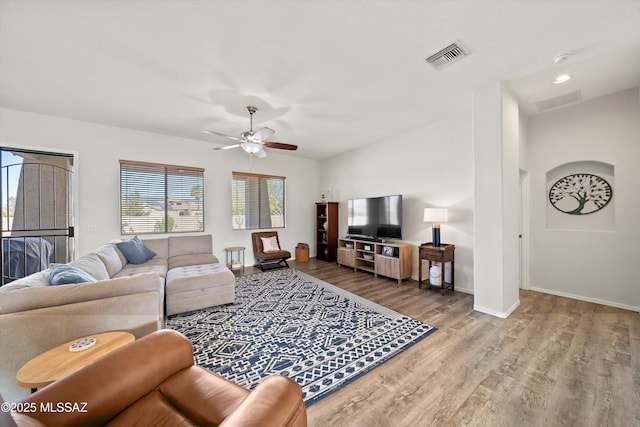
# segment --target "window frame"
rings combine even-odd
[[[245,230],[274,229],[282,229],[286,228],[286,177],[275,175],[260,174],[248,172],[232,171],[231,192],[231,222],[232,230]],[[281,180],[282,197],[279,201],[281,204],[281,225],[273,225],[273,215],[268,216],[269,223],[267,224],[262,221],[265,216],[261,207],[266,205],[269,206],[269,213],[271,213],[268,192],[265,196],[260,189],[264,188],[268,188],[268,180]],[[236,219],[239,215],[236,210],[238,205],[237,196],[237,185],[236,181],[246,181],[252,178],[257,178],[258,182],[253,184],[257,189],[257,195],[253,189],[245,190],[245,195],[243,227],[237,227],[238,223]],[[251,205],[251,199],[245,199],[250,195],[258,198],[253,203],[258,206]],[[252,194],[247,194],[247,191],[252,192]]]
[[[205,232],[205,185],[204,168],[125,160],[120,159],[120,166],[120,232],[122,236],[151,234],[169,234]],[[133,230],[126,232],[125,226],[126,222],[124,213],[125,203],[125,192],[129,188],[133,189],[133,185],[126,185],[123,178],[126,171],[144,173],[155,173],[162,177],[162,185],[148,187],[153,190],[153,194],[162,195],[164,219],[157,220],[152,231]],[[175,178],[182,178],[183,182],[177,187],[181,189],[183,184],[186,189],[190,181],[195,178],[200,187],[200,198],[195,198],[196,211],[201,213],[200,218],[194,222],[200,226],[189,229],[167,230],[173,218],[170,214],[170,200],[176,199],[169,194],[170,185]],[[191,207],[195,203],[189,202],[188,206],[184,211],[190,215]],[[164,226],[164,230],[158,230],[158,223]],[[183,216],[182,209],[177,216]]]

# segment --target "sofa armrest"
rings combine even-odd
[[[228,426],[259,427],[283,426],[302,427],[307,425],[307,416],[300,386],[292,380],[283,376],[274,375],[267,378],[255,388],[236,410],[221,423],[219,427]]]

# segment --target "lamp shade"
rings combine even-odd
[[[439,223],[448,222],[448,210],[445,208],[424,208],[424,213],[423,222]]]
[[[244,142],[240,144],[241,148],[247,152],[252,154],[256,153],[261,150],[263,149],[262,145],[254,142]]]

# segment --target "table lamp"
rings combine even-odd
[[[433,223],[432,228],[432,243],[434,247],[439,247],[441,242],[440,237],[440,223],[448,221],[448,210],[445,208],[424,208],[424,216],[423,218],[424,222],[429,222]]]

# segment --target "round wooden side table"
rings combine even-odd
[[[30,388],[32,392],[53,382],[65,375],[78,369],[92,361],[122,346],[135,340],[134,334],[123,331],[111,331],[78,338],[62,344],[35,357],[23,365],[17,373],[16,378],[19,385]],[[79,351],[70,351],[70,345],[91,338],[95,339],[95,345]]]

